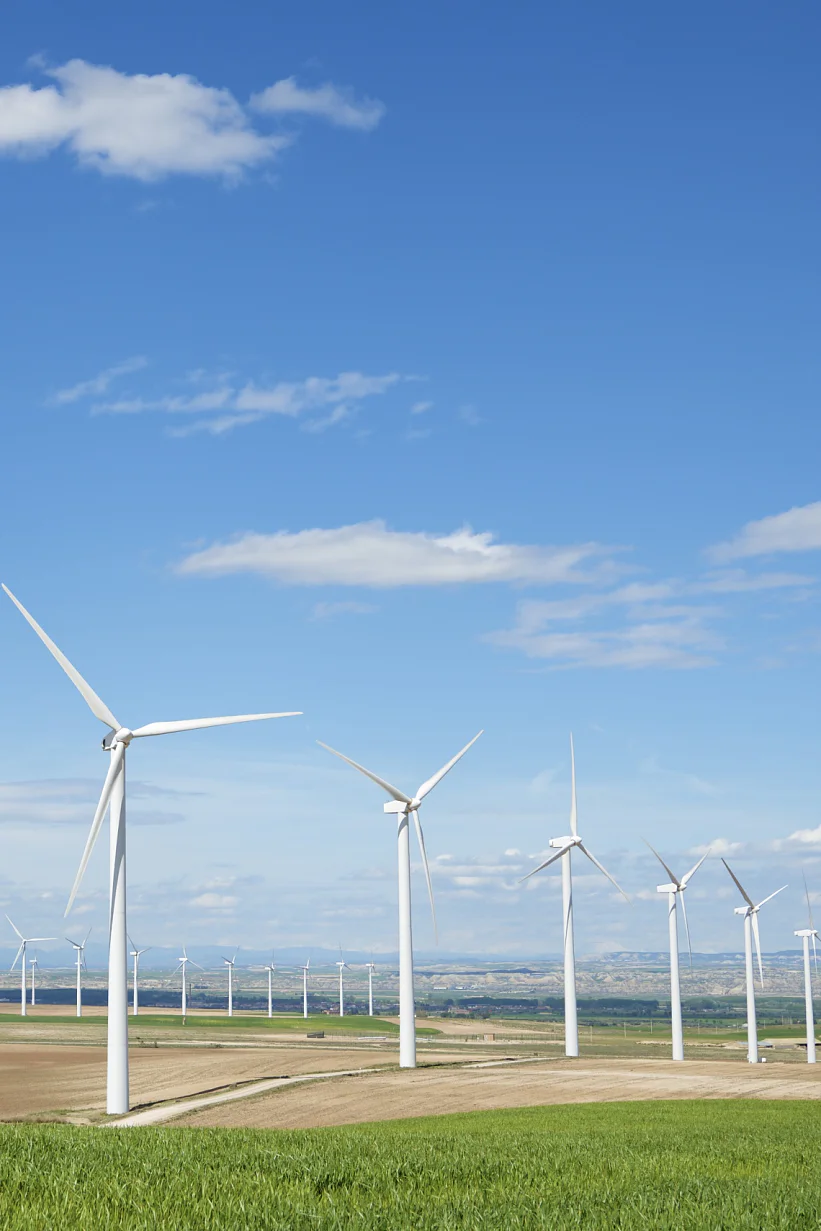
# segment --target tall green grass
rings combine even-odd
[[[821,1171],[817,1135],[821,1115],[813,1102],[728,1101],[613,1104],[490,1112],[333,1129],[293,1131],[165,1129],[83,1129],[60,1126],[6,1126],[0,1129],[0,1224],[5,1231],[109,1228],[118,1231],[197,1231],[347,1229],[511,1231],[518,1228],[645,1228],[651,1231],[807,1230],[821,1226]]]

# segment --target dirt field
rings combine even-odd
[[[294,1087],[197,1112],[169,1122],[180,1126],[289,1128],[321,1126],[479,1110],[565,1103],[681,1098],[821,1098],[821,1074],[811,1067],[773,1063],[753,1069],[731,1061],[689,1062],[683,1066],[660,1060],[567,1060],[520,1064],[485,1063],[450,1069],[421,1069],[353,1078],[342,1078]]]

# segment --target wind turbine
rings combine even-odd
[[[82,1003],[81,970],[86,965],[84,951],[90,935],[91,927],[83,942],[80,943],[72,941],[69,937],[64,938],[71,944],[75,951],[76,961],[76,1015],[78,1018],[82,1016]]]
[[[26,980],[27,948],[28,944],[40,943],[57,939],[53,937],[47,938],[25,938],[11,920],[9,916],[5,916],[19,938],[21,943],[9,971],[13,971],[18,961],[22,958],[21,969],[21,1016],[27,1016],[27,997]]]
[[[690,965],[692,970],[692,950],[684,897],[684,893],[691,878],[707,857],[709,849],[679,881],[659,854],[650,844],[645,843],[656,857],[670,878],[670,883],[657,885],[657,892],[668,894],[668,921],[670,953],[672,1040],[672,1060],[677,1061],[684,1061],[684,1048],[679,963],[679,951],[677,917],[677,908],[680,900],[690,958]]]
[[[131,949],[130,954],[133,959],[133,1015],[137,1016],[139,1012],[138,985],[138,970],[140,957],[152,947],[147,947],[139,950],[135,947]],[[129,936],[128,943],[134,945]]]
[[[308,1009],[308,975],[310,964],[310,957],[309,955],[305,965],[301,967],[303,974],[303,1016],[306,1020],[309,1016]]]
[[[102,742],[103,750],[110,754],[110,764],[66,910],[66,916],[72,905],[107,811],[110,805],[110,879],[107,1065],[107,1114],[123,1114],[129,1110],[127,1000],[126,887],[126,842],[125,753],[132,739],[277,717],[295,716],[296,712],[246,715],[150,723],[134,730],[124,727],[7,587],[3,589],[49,650],[80,692],[94,715],[109,729]]]
[[[181,1014],[184,1020],[187,1014],[187,983],[186,978],[187,966],[189,963],[201,970],[204,969],[192,959],[188,958],[186,949],[184,946],[182,957],[178,959],[180,964],[173,974],[182,972],[181,1007]]]
[[[578,835],[575,764],[572,733],[570,739],[571,763],[571,789],[570,834],[549,840],[549,846],[557,849],[555,853],[521,879],[526,880],[558,860],[562,860],[562,886],[564,942],[565,1055],[578,1058],[579,1052],[575,965],[571,856],[572,849],[576,848],[598,868],[628,902],[629,898],[610,874],[588,849]]]
[[[813,953],[817,975],[818,965],[816,942],[819,934],[815,928],[812,914],[809,894],[805,875],[804,884],[808,910],[809,928],[794,931],[795,936],[802,938],[803,948],[806,1026],[807,1048],[807,1063],[816,1064],[816,1049],[814,1017],[812,979],[811,972],[809,948],[812,940]]]
[[[237,948],[232,959],[223,958],[223,962],[228,968],[228,1016],[233,1017],[233,982],[234,966],[238,952]]]
[[[272,993],[272,976],[276,969],[274,962],[274,955],[272,951],[272,963],[263,968],[268,972],[268,1014],[269,1020],[273,1016]]]
[[[31,976],[31,1006],[35,1007],[36,1002],[35,983],[35,975],[38,964],[38,959],[36,953],[29,961]]]
[[[320,741],[320,745],[372,780],[392,797],[391,802],[384,805],[384,813],[396,815],[398,828],[398,896],[399,918],[400,983],[400,1068],[416,1068],[416,1045],[411,904],[411,876],[409,830],[410,819],[412,815],[421,853],[436,935],[436,921],[432,886],[419,813],[419,808],[424,799],[484,732],[480,731],[465,747],[435,774],[420,786],[413,797],[408,796],[366,768]]]
[[[788,886],[784,885],[757,904],[753,902],[725,860],[721,859],[745,901],[745,906],[733,908],[735,913],[744,917],[746,991],[747,1007],[748,1053],[748,1063],[758,1064],[758,1049],[752,941],[754,937],[759,969],[760,981],[763,988],[763,972],[758,921],[758,913],[763,905]]]
[[[345,969],[351,969],[344,960],[340,949],[340,960],[334,964],[338,967],[339,975],[338,974],[339,991],[339,1016],[344,1017],[343,971]]]
[[[373,1002],[373,975],[375,968],[375,964],[372,959],[367,965],[368,972],[369,999],[369,1016],[374,1017]]]

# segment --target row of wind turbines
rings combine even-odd
[[[108,980],[107,1113],[115,1116],[129,1111],[127,930],[126,921],[126,752],[133,739],[204,728],[299,715],[296,711],[149,723],[134,730],[125,728],[14,595],[3,585],[5,592],[72,681],[96,718],[108,728],[101,746],[111,759],[65,913],[70,912],[105,817],[109,815],[110,895]],[[400,1068],[416,1066],[416,1047],[411,899],[410,825],[414,825],[425,875],[435,934],[437,929],[432,884],[419,812],[423,801],[478,740],[482,730],[410,796],[374,772],[319,740],[321,746],[365,776],[389,796],[383,811],[397,819],[400,1019]],[[570,834],[549,840],[556,852],[529,873],[525,880],[561,859],[564,949],[565,1049],[567,1056],[579,1055],[571,860],[574,849],[586,857],[629,902],[627,895],[580,838],[577,822],[575,756],[571,737],[571,789]],[[689,940],[683,894],[706,855],[679,881],[654,851],[671,880],[657,889],[667,894],[671,959],[671,1001],[673,1021],[673,1058],[683,1060],[677,916],[680,901]],[[748,1060],[757,1062],[752,942],[754,937],[763,981],[757,913],[774,894],[755,905],[725,862],[746,903],[736,911],[744,916],[749,1039]],[[818,937],[811,919],[809,928],[796,933],[804,939],[807,1015],[808,1061],[815,1062],[809,958],[809,940]],[[226,959],[229,984],[229,1013],[233,1014],[233,959]],[[309,960],[303,969],[303,1011],[307,1017]],[[343,961],[339,963],[340,1009],[344,1014]],[[190,961],[184,951],[181,963],[184,990],[186,968]]]

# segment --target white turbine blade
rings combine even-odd
[[[69,913],[73,904],[106,813],[110,800],[115,780],[122,768],[126,745],[118,742],[110,756],[110,764],[77,874],[69,898],[64,917]]]
[[[575,765],[574,746],[572,732],[570,738],[571,766],[571,809],[570,818],[571,832],[573,836],[578,836],[577,821],[577,805],[576,784]]]
[[[445,765],[434,775],[423,783],[418,789],[416,793],[416,799],[421,801],[455,765],[484,732],[481,729],[480,732]]]
[[[412,813],[414,820],[416,831],[422,857],[423,866],[427,885],[431,909],[435,940],[438,946],[438,929],[435,911],[434,898],[429,866],[427,857],[422,828],[417,809],[414,809]]]
[[[110,710],[29,613],[4,584],[3,589],[67,674],[83,697],[94,715],[114,731],[119,730],[122,726]]]
[[[771,900],[786,888],[789,886],[784,885],[764,899],[758,905],[758,909],[765,904]]]
[[[194,966],[203,971],[206,969],[192,959],[188,959],[189,962]]]
[[[752,909],[755,905],[723,857],[722,858],[722,862],[741,893],[744,899]]]
[[[133,731],[133,737],[146,737],[233,724],[293,716],[300,716],[302,712],[283,712],[281,713],[267,713],[207,718],[165,722],[156,722],[147,724]]]
[[[646,839],[642,839],[651,851],[656,857],[673,883],[679,888],[683,885],[673,873],[657,851],[655,849]]]
[[[27,938],[27,944],[40,943],[55,940],[59,938],[53,937],[35,937],[31,938]]]
[[[82,948],[84,949],[87,943],[91,933],[93,929],[93,925],[89,929],[83,942]]]
[[[6,915],[7,920],[10,924],[15,932],[18,936],[21,941],[25,940],[22,934],[13,923],[8,915]]]
[[[813,932],[812,939],[813,953],[816,976],[818,975],[818,957],[816,943],[816,939],[817,933]]]
[[[82,946],[76,942],[75,942],[66,936],[63,938],[77,950],[82,949]]]
[[[760,977],[760,982],[763,989],[764,985],[760,941],[759,927],[757,913],[753,912],[751,917],[752,921],[752,927],[757,955]]]
[[[319,745],[338,757],[362,773],[386,791],[394,800],[408,804],[412,803],[412,799],[386,781],[356,762],[321,741],[316,741]]]
[[[580,841],[578,847],[590,860],[607,878],[624,898],[629,904],[630,898],[612,876],[604,867]]]
[[[804,882],[806,901],[807,901],[808,913],[810,928],[814,931],[814,925],[808,888],[805,874],[802,869],[802,877]]]
[[[523,882],[561,858],[571,846],[573,844],[568,844],[559,849],[540,865],[520,879],[519,884]]]
[[[16,955],[12,964],[10,968],[10,972],[14,970],[20,957],[24,952],[26,942],[24,940],[19,947]]]
[[[691,878],[702,864],[709,854],[709,849],[685,875],[680,882],[681,888],[685,888]]]
[[[690,970],[692,970],[692,950],[691,941],[684,897],[683,893],[677,893],[676,898],[681,901],[682,912],[687,940],[688,945]]]

